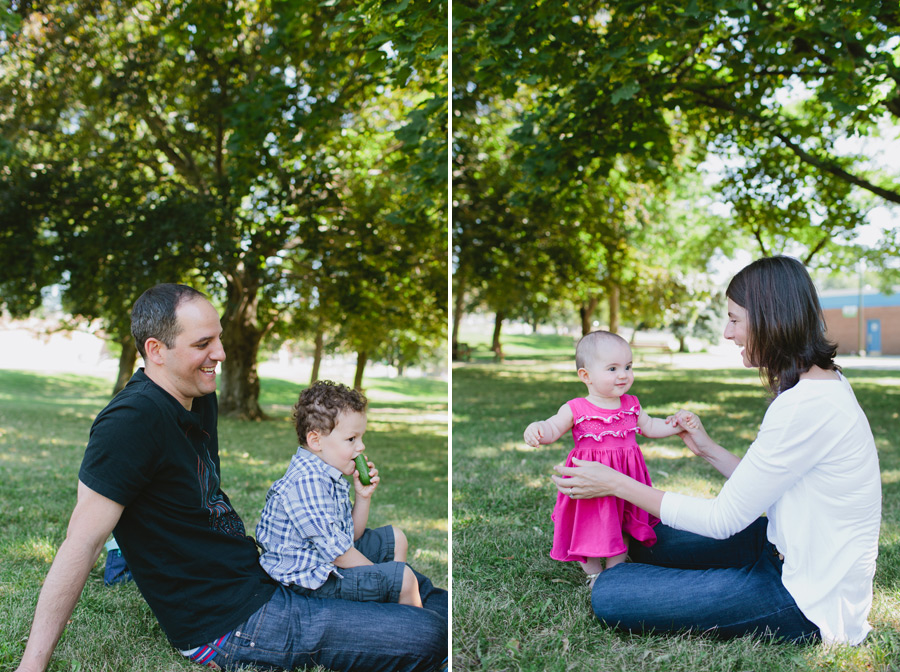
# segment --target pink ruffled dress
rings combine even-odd
[[[623,532],[645,546],[654,544],[657,538],[653,528],[660,520],[630,503],[615,497],[604,497],[588,499],[572,499],[559,492],[552,516],[555,526],[551,557],[556,560],[585,562],[589,558],[606,558],[625,553],[627,548]],[[639,430],[636,423],[641,412],[641,407],[636,395],[622,395],[620,409],[601,409],[582,397],[568,402],[574,417],[573,434],[574,448],[566,459],[566,466],[573,466],[573,458],[602,463],[647,485],[652,485],[649,473],[635,437]]]

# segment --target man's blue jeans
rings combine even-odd
[[[623,563],[599,574],[592,591],[592,607],[596,616],[607,624],[632,632],[677,632],[689,629],[695,632],[708,632],[722,638],[731,638],[751,634],[794,642],[815,642],[820,637],[818,628],[803,615],[781,580],[782,562],[775,548],[766,538],[767,519],[760,518],[741,532],[725,540],[717,540],[673,529],[662,524],[655,527],[658,542],[649,548],[634,543],[629,551],[633,563]]]
[[[235,630],[222,647],[214,647],[218,652],[214,660],[221,668],[232,669],[242,664],[252,664],[260,668],[289,670],[320,665],[335,671],[352,670],[362,672],[428,672],[439,669],[448,655],[448,599],[446,591],[434,587],[429,579],[417,573],[424,609],[405,605],[315,598],[299,594],[281,585],[269,602]]]

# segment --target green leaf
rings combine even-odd
[[[614,105],[624,100],[630,100],[641,88],[639,83],[635,80],[631,80],[612,93],[611,100]]]

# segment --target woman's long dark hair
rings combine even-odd
[[[770,392],[775,396],[794,386],[801,375],[816,365],[825,370],[841,370],[833,361],[838,347],[826,337],[824,318],[815,287],[805,267],[796,259],[784,256],[760,258],[743,269],[731,280],[726,292],[727,297],[747,311],[749,323],[748,341],[745,346],[749,361],[760,368],[760,375]]]

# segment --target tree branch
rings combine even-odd
[[[831,160],[820,158],[805,150],[792,140],[783,132],[774,128],[774,124],[760,116],[726,101],[708,95],[708,90],[700,90],[688,87],[687,88],[710,107],[731,113],[732,115],[746,118],[758,124],[764,129],[769,131],[771,136],[778,139],[802,161],[824,172],[832,175],[843,181],[861,188],[881,197],[892,203],[900,203],[900,193],[879,186],[869,181],[848,172]]]
[[[166,140],[167,130],[164,122],[148,109],[148,113],[144,116],[144,120],[154,133],[155,145],[159,150],[163,152],[179,173],[193,186],[203,193],[207,193],[207,188],[190,152],[185,148],[181,147],[179,152]]]
[[[814,257],[831,239],[831,235],[824,235],[819,241],[816,245],[809,249],[808,253],[803,261],[804,265],[808,265]]]
[[[859,187],[894,203],[900,203],[900,193],[883,188],[848,172],[833,162],[821,159],[804,150],[782,133],[776,131],[773,135],[780,140],[802,161],[836,177],[841,180]]]
[[[761,229],[757,226],[753,226],[753,235],[759,245],[762,256],[769,256],[767,252],[765,243],[763,239]]]

